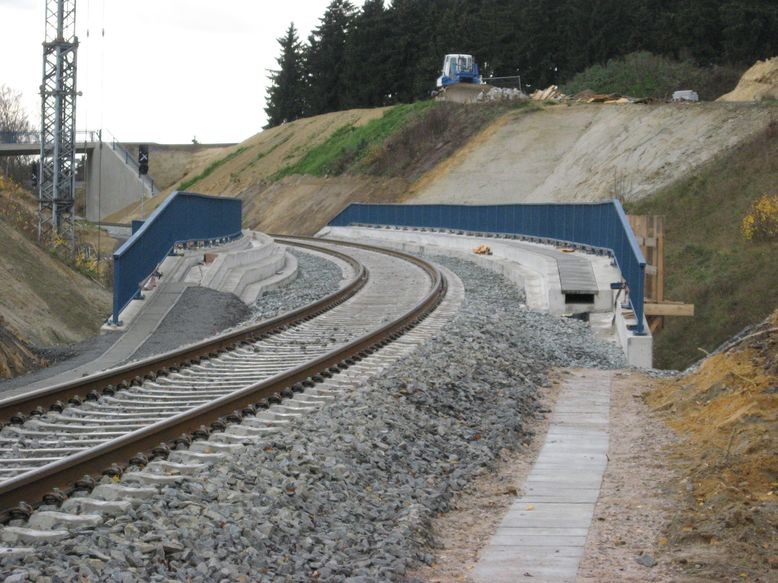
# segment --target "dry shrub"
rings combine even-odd
[[[741,230],[746,240],[763,241],[773,241],[778,240],[778,193],[771,195],[765,194],[754,202],[749,209],[741,224]]]

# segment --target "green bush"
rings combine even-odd
[[[567,94],[574,95],[587,89],[599,93],[616,93],[635,97],[665,99],[670,98],[674,91],[684,89],[696,90],[702,100],[713,100],[734,88],[743,71],[739,68],[716,66],[707,68],[699,67],[688,61],[678,61],[646,52],[637,52],[590,67],[575,76],[561,88]]]

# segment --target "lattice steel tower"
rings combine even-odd
[[[41,88],[41,140],[39,182],[39,217],[38,233],[39,239],[49,233],[57,234],[75,248],[74,206],[76,165],[75,160],[75,147],[76,83],[78,39],[76,35],[76,0],[46,0],[46,15],[45,40],[43,44],[43,74]]]

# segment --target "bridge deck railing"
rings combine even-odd
[[[139,295],[142,282],[147,279],[161,261],[179,244],[191,241],[216,241],[233,239],[241,234],[242,201],[238,199],[183,192],[174,192],[134,231],[132,235],[114,254],[114,282],[112,323],[119,325],[119,315],[129,302]]]
[[[628,289],[628,297],[638,321],[633,331],[638,334],[644,334],[644,292],[645,260],[621,204],[616,200],[600,203],[550,204],[458,205],[432,204],[351,204],[329,222],[331,226],[367,225],[391,225],[424,228],[443,228],[467,231],[511,234],[608,249],[617,262]]]

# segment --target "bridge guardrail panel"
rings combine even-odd
[[[140,292],[140,284],[173,249],[177,243],[195,240],[211,240],[237,237],[241,232],[242,201],[238,199],[183,192],[174,192],[141,224],[134,228],[132,236],[114,253],[114,276],[113,323],[118,324],[119,313]]]
[[[643,334],[645,261],[621,204],[616,199],[600,203],[558,203],[483,205],[381,204],[352,203],[329,222],[330,226],[347,226],[357,224],[390,225],[409,227],[439,228],[512,234],[542,238],[607,249],[614,255],[629,290],[629,299],[637,320],[636,333]]]

